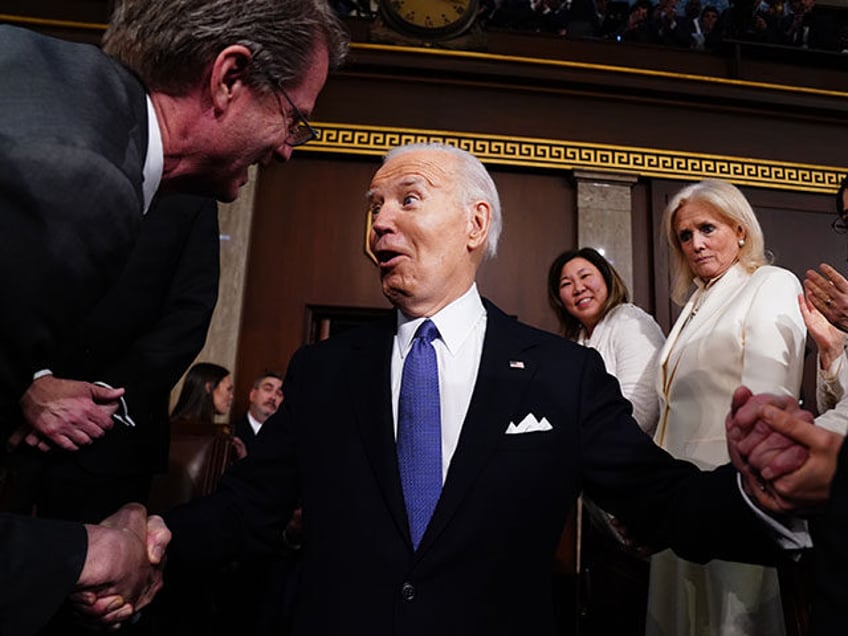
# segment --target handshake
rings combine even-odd
[[[115,630],[136,612],[151,602],[162,585],[162,578],[165,561],[165,551],[172,535],[160,516],[147,516],[146,508],[139,504],[127,504],[97,525],[86,525],[88,545],[85,561],[70,600],[84,620]]]
[[[816,426],[812,414],[801,409],[797,401],[791,398],[766,394],[753,395],[746,387],[739,387],[734,394],[731,410],[726,420],[727,443],[731,460],[742,476],[745,492],[765,509],[775,513],[805,513],[819,508],[829,499],[831,483],[836,472],[838,456],[844,437],[826,429]]]

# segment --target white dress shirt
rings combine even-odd
[[[247,413],[247,420],[249,424],[253,431],[254,435],[257,435],[263,423],[255,419],[249,411]]]
[[[142,185],[144,198],[144,206],[143,211],[146,215],[154,196],[160,185],[164,164],[163,146],[160,129],[154,107],[148,94],[147,98],[148,124],[148,141],[147,152],[143,168],[143,181]]]
[[[441,336],[431,342],[435,350],[439,372],[439,384],[441,415],[442,461],[442,478],[444,483],[452,457],[456,449],[463,422],[469,406],[479,367],[486,328],[486,312],[479,295],[475,282],[465,294],[432,316],[411,319],[397,311],[397,332],[393,342],[391,369],[391,384],[395,439],[397,435],[398,405],[404,360],[410,349],[414,335],[422,322],[428,318],[434,323]]]

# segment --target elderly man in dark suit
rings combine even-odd
[[[471,154],[445,145],[406,146],[389,153],[367,192],[372,218],[370,245],[378,260],[384,295],[398,308],[392,319],[345,333],[294,354],[284,387],[286,400],[260,434],[260,446],[224,478],[218,493],[170,512],[164,519],[175,536],[168,554],[176,562],[212,562],[271,544],[300,494],[303,505],[304,545],[302,582],[294,627],[295,634],[447,635],[550,634],[554,633],[550,571],[563,523],[582,488],[651,546],[672,546],[688,559],[769,559],[776,553],[761,521],[741,494],[731,465],[708,474],[669,456],[641,433],[615,379],[606,373],[598,353],[519,323],[479,296],[474,277],[485,256],[494,256],[502,223],[497,191],[485,168]]]
[[[0,114],[0,268],[3,277],[0,294],[0,425],[17,425],[7,417],[30,386],[49,371],[58,349],[114,284],[131,251],[143,216],[157,191],[211,195],[227,202],[235,198],[250,165],[289,159],[293,147],[315,137],[306,119],[331,69],[342,61],[348,44],[344,29],[324,0],[122,0],[117,6],[105,36],[104,49],[59,41],[16,28],[0,26]],[[67,594],[77,580],[87,552],[103,554],[80,525],[72,536],[62,524],[0,516],[0,536],[3,540],[0,577],[17,583],[0,592],[0,622],[34,625],[46,620],[57,599]],[[28,443],[72,450],[102,436],[110,427],[124,388],[107,389],[88,382],[65,380],[51,391],[62,413],[35,430]],[[51,545],[63,547],[64,576],[48,576],[52,559],[45,537],[52,537]],[[112,586],[122,600],[135,601],[148,598],[128,583],[129,574]],[[29,594],[51,600],[35,610],[17,600]],[[31,558],[25,569],[15,570],[8,556],[26,553]],[[87,584],[106,582],[88,575]],[[111,574],[103,567],[96,574]]]

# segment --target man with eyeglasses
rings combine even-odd
[[[812,414],[801,409],[795,400],[764,394],[753,396],[746,388],[740,388],[734,398],[733,411],[727,420],[729,447],[746,466],[749,491],[762,505],[782,513],[812,513],[810,524],[814,547],[813,557],[814,577],[812,593],[811,634],[821,636],[848,632],[848,539],[848,445],[843,443],[848,429],[848,403],[846,381],[835,380],[839,401],[814,420]],[[821,360],[826,356],[831,373],[840,365],[844,377],[848,363],[844,351],[845,336],[836,331],[848,328],[844,307],[848,307],[848,282],[830,266],[822,264],[819,273],[810,270],[804,283],[805,295],[798,299],[808,327],[819,345]],[[834,230],[845,233],[848,177],[842,181],[836,199],[838,218],[833,223]],[[825,348],[834,348],[834,352],[824,353]]]
[[[23,29],[0,25],[0,163],[0,271],[4,272],[0,294],[0,414],[12,412],[37,373],[46,371],[55,351],[117,279],[138,235],[141,220],[157,193],[185,192],[232,201],[247,180],[249,166],[290,159],[293,147],[315,137],[303,114],[310,112],[330,70],[341,63],[347,51],[347,33],[325,0],[124,0],[117,5],[105,35],[103,50],[41,36]],[[0,593],[0,630],[5,636],[28,632],[48,618],[79,576],[80,558],[59,558],[64,567],[44,582],[45,565],[29,560],[22,571],[1,569],[0,577],[17,582]],[[31,439],[52,448],[69,439],[76,446],[88,444],[108,431],[122,389],[106,390],[83,382],[63,384],[66,413]],[[52,534],[65,538],[65,529],[35,520],[4,516],[0,528],[5,552],[37,554],[42,544],[25,542]],[[70,546],[85,555],[85,533],[77,533]],[[137,591],[120,587],[128,607],[139,598]],[[38,597],[37,608],[22,600]]]

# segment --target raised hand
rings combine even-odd
[[[73,451],[103,436],[113,425],[112,417],[119,405],[117,400],[124,394],[124,389],[109,389],[86,382],[56,378],[50,374],[34,380],[21,399],[21,407],[30,429],[20,429],[10,438],[9,445],[13,447],[22,441],[45,451],[50,449],[52,444],[66,450]]]
[[[832,324],[844,332],[848,332],[848,281],[836,269],[824,263],[819,266],[820,273],[813,270],[807,270],[804,282],[805,294],[809,302]]]
[[[827,370],[835,360],[843,354],[845,346],[846,333],[835,327],[815,306],[805,294],[799,294],[798,299],[799,307],[806,326],[817,345],[821,368]]]

